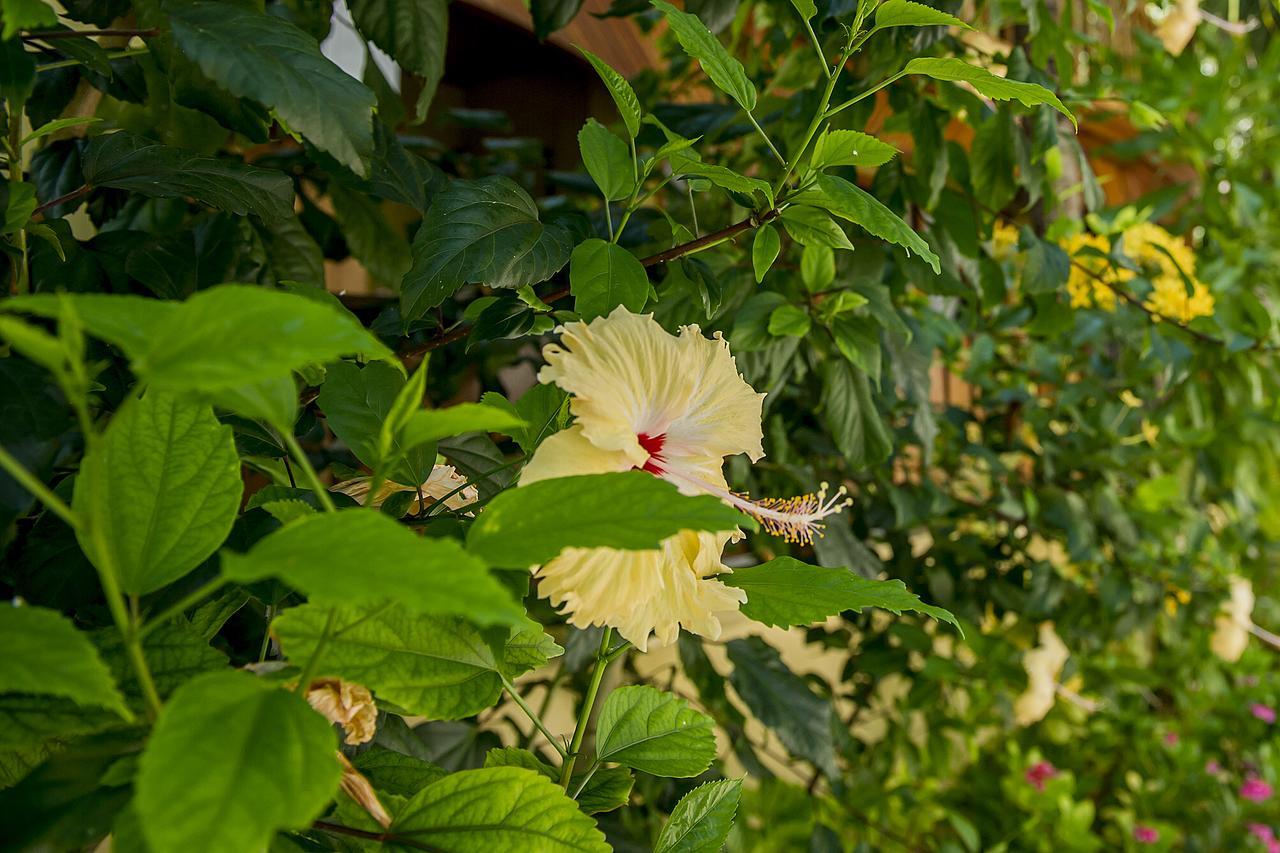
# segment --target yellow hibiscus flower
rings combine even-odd
[[[763,396],[744,382],[722,336],[704,337],[697,326],[681,327],[679,335],[670,335],[649,315],[636,315],[620,307],[605,317],[563,326],[561,344],[546,346],[540,382],[554,383],[572,395],[570,407],[576,423],[543,441],[522,473],[521,484],[574,475],[643,470],[667,480],[687,495],[710,494],[757,518],[764,529],[793,541],[807,542],[821,530],[821,520],[847,506],[843,489],[828,500],[824,492],[782,500],[753,500],[729,490],[721,469],[726,457],[744,452],[753,462],[763,457],[761,411]],[[730,571],[719,560],[724,545],[741,534],[682,531],[651,551],[571,548],[535,570],[540,593],[565,612],[572,625],[609,625],[643,651],[653,632],[664,645],[675,641],[680,628],[714,638],[721,632],[716,612],[736,609],[745,599],[744,592],[715,580],[717,574]]]
[[[422,497],[432,502],[444,499],[445,507],[452,510],[463,510],[478,501],[478,493],[475,487],[467,483],[452,466],[439,464],[434,466],[427,480],[421,484]],[[331,490],[350,496],[363,505],[380,506],[395,493],[415,491],[415,487],[388,481],[383,482],[377,494],[370,501],[369,494],[371,483],[369,477],[356,477],[332,486]],[[415,497],[408,511],[414,515],[422,510],[422,502]]]

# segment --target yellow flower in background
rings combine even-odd
[[[756,518],[766,531],[805,543],[821,530],[821,520],[845,508],[844,489],[828,500],[824,492],[783,500],[753,500],[730,491],[721,471],[725,457],[742,453],[755,462],[762,457],[761,407],[763,398],[742,379],[723,337],[703,338],[697,325],[682,327],[678,336],[669,334],[649,315],[635,315],[620,307],[606,317],[565,325],[561,344],[547,346],[540,381],[556,384],[572,395],[570,406],[576,423],[543,441],[522,473],[521,484],[574,475],[643,470],[667,480],[687,495],[710,494]],[[657,551],[624,551],[608,548],[569,548],[536,571],[540,593],[563,611],[572,624],[611,626],[643,651],[652,632],[666,645],[676,640],[680,627],[715,639],[721,630],[716,611],[738,609],[746,594],[715,579],[728,570],[720,561],[721,550],[735,534],[685,531],[665,540]]]
[[[1236,575],[1230,579],[1230,593],[1215,619],[1215,628],[1210,641],[1211,650],[1224,661],[1231,663],[1238,661],[1248,644],[1252,622],[1252,613],[1255,602],[1255,597],[1250,580]]]
[[[1076,255],[1082,250],[1088,248],[1106,254],[1110,247],[1106,239],[1094,234],[1082,233],[1069,237],[1063,244],[1063,248],[1072,259],[1067,285],[1071,308],[1089,308],[1095,305],[1102,310],[1114,311],[1117,299],[1115,291],[1109,284],[1119,285],[1133,277],[1132,271],[1114,268],[1107,259],[1092,254]]]
[[[1056,633],[1052,622],[1043,622],[1039,628],[1039,645],[1023,654],[1023,666],[1029,678],[1028,688],[1016,699],[1014,707],[1015,722],[1022,727],[1042,720],[1052,708],[1057,694],[1058,678],[1069,657],[1068,649]]]
[[[422,497],[434,502],[443,499],[446,507],[453,510],[463,510],[478,501],[478,492],[474,486],[466,485],[467,481],[450,465],[435,465],[427,481],[421,484]],[[368,494],[371,487],[370,477],[357,477],[335,485],[331,490],[350,496],[363,505],[380,506],[395,493],[417,491],[414,487],[385,480],[371,502]],[[408,511],[415,514],[422,510],[422,502],[415,497]]]
[[[1214,300],[1206,285],[1195,278],[1196,262],[1194,252],[1186,243],[1159,226],[1149,222],[1135,225],[1126,231],[1122,237],[1125,252],[1148,272],[1153,289],[1143,304],[1154,313],[1187,324],[1197,317],[1213,315]]]
[[[361,685],[335,678],[314,679],[308,687],[306,698],[310,705],[331,722],[339,725],[344,729],[346,745],[356,745],[366,743],[375,736],[377,711],[371,692]]]
[[[1001,221],[994,226],[991,241],[991,255],[995,260],[1002,261],[1012,258],[1016,254],[1019,240],[1019,231],[1014,225]]]

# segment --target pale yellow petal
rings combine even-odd
[[[607,473],[630,470],[634,467],[624,452],[603,450],[585,437],[581,426],[575,425],[544,439],[520,475],[520,485],[526,485],[542,480],[571,476]]]

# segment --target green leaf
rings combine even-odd
[[[768,325],[769,334],[776,337],[785,336],[803,337],[808,334],[811,326],[811,320],[809,314],[804,309],[794,305],[786,304],[778,307],[770,315]]]
[[[513,680],[523,674],[546,665],[550,660],[562,655],[565,651],[543,629],[538,623],[526,618],[518,625],[512,628],[512,633],[503,647],[501,670],[508,678]]]
[[[1059,246],[1041,239],[1028,227],[1021,228],[1019,247],[1025,254],[1022,281],[1022,286],[1027,293],[1050,293],[1059,291],[1068,279],[1071,271],[1071,257]]]
[[[33,91],[36,77],[36,69],[33,54],[26,52],[20,39],[6,39],[0,42],[0,96],[12,104],[26,101]]]
[[[677,804],[660,833],[654,848],[655,853],[719,853],[732,827],[741,792],[741,781],[729,779],[706,783],[689,792]]]
[[[570,257],[570,288],[575,300],[575,309],[584,321],[609,314],[616,306],[622,306],[632,313],[637,313],[643,308],[648,297],[650,285],[646,271],[640,261],[624,248],[597,238],[592,238],[578,245]]]
[[[951,15],[934,8],[909,0],[885,0],[876,10],[875,25],[868,35],[887,28],[906,26],[955,26],[965,29],[973,29],[967,23]]]
[[[455,180],[437,194],[415,236],[412,247],[414,264],[402,283],[402,311],[406,320],[413,320],[444,301],[466,283],[480,282],[494,288],[512,288],[544,281],[561,268],[568,259],[572,243],[570,235],[562,226],[540,223],[536,205],[523,189],[506,177],[492,176],[476,181]]]
[[[400,371],[385,362],[370,363],[362,368],[350,362],[333,362],[327,366],[326,373],[317,401],[329,427],[351,450],[359,460],[371,469],[378,469],[382,462],[380,446],[382,424],[386,421],[398,394],[406,386],[406,379]],[[386,476],[394,482],[415,487],[427,480],[434,466],[435,450],[428,445],[407,451],[394,435],[391,451],[401,460],[396,465],[385,469]]]
[[[839,166],[854,166],[873,167],[883,165],[899,153],[895,147],[862,132],[851,130],[829,130],[820,135],[814,145],[810,165],[812,169],[819,170]]]
[[[956,626],[955,617],[948,611],[925,604],[899,580],[867,580],[844,568],[827,568],[806,564],[790,557],[780,557],[761,565],[738,569],[721,577],[725,584],[745,590],[748,598],[741,611],[754,620],[770,626],[810,625],[845,611],[861,612],[865,607],[878,607],[899,614],[908,611],[919,612]]]
[[[363,178],[368,173],[366,164],[373,150],[372,117],[376,99],[373,92],[323,56],[315,39],[281,17],[260,13],[240,4],[219,2],[198,2],[166,5],[174,40],[179,48],[210,80],[237,97],[254,100],[269,108],[292,131],[298,133]]]
[[[678,176],[703,178],[716,186],[737,193],[748,195],[758,194],[772,206],[774,202],[772,188],[766,181],[742,175],[726,167],[703,162],[684,151],[677,151],[670,155],[669,160],[674,174]]]
[[[294,191],[292,180],[282,172],[251,166],[237,160],[206,156],[160,144],[125,132],[117,132],[93,138],[83,155],[82,168],[85,183],[92,187],[111,187],[157,198],[176,198],[191,197],[218,209],[241,215],[253,214],[269,222],[283,221],[293,216]]]
[[[403,452],[410,453],[418,448],[437,442],[441,439],[477,431],[510,433],[525,426],[525,422],[502,409],[482,404],[462,403],[448,408],[413,411],[404,421],[396,433],[395,440]],[[391,464],[397,464],[399,457],[395,451],[386,455]]]
[[[174,692],[158,719],[137,767],[134,801],[151,853],[185,853],[192,850],[265,850],[276,831],[303,829],[318,817],[338,789],[341,771],[335,755],[337,743],[331,725],[299,696],[240,672],[218,672],[197,677]]]
[[[754,238],[752,248],[752,261],[756,282],[760,283],[776,259],[780,251],[781,240],[775,227],[770,224],[765,224],[758,229]]]
[[[197,675],[213,670],[225,670],[228,663],[226,654],[212,647],[194,626],[184,620],[173,620],[157,627],[146,636],[143,642],[143,649],[159,695],[164,698]],[[145,707],[142,688],[137,681],[137,676],[120,633],[114,627],[98,632],[95,638],[101,653],[132,705],[140,709]]]
[[[758,720],[773,730],[792,755],[807,760],[829,777],[836,774],[834,737],[832,732],[833,710],[830,701],[814,694],[803,679],[790,671],[774,648],[758,637],[729,641],[727,648],[729,659],[735,665],[729,679],[739,696]]]
[[[791,4],[806,22],[811,19],[817,14],[816,6],[813,0],[791,0]]]
[[[564,428],[569,418],[568,394],[553,384],[538,384],[526,391],[515,404],[495,392],[487,392],[480,398],[483,403],[506,410],[523,421],[525,426],[510,428],[510,434],[527,456],[531,455],[542,440]]]
[[[539,40],[544,40],[554,32],[568,25],[577,14],[583,4],[584,0],[529,0],[529,6],[534,26],[534,33]]]
[[[828,246],[812,245],[804,247],[801,260],[801,278],[806,289],[811,293],[815,293],[825,290],[835,280],[836,270],[834,251]]]
[[[76,629],[70,620],[53,610],[28,606],[14,606],[6,603],[0,606],[0,645],[5,651],[0,660],[0,691],[66,697],[83,706],[95,706],[112,710],[129,720],[131,716],[108,668],[87,636]]]
[[[182,304],[132,296],[94,294],[28,295],[5,300],[2,307],[57,319],[64,303],[73,307],[88,333],[121,347],[130,359],[134,371],[154,388],[212,392],[268,379],[277,379],[310,364],[332,361],[344,355],[362,355],[368,358],[394,360],[394,355],[362,326],[355,317],[335,304],[256,286],[227,284],[200,291]]]
[[[656,548],[660,542],[682,530],[729,530],[739,527],[755,530],[755,522],[710,495],[684,496],[672,484],[644,472],[627,472],[548,479],[505,491],[489,503],[468,532],[467,548],[494,566],[521,568],[545,563],[569,547],[610,547],[623,550],[646,550]]]
[[[396,287],[413,264],[410,249],[403,235],[391,226],[379,202],[366,194],[346,188],[334,181],[329,187],[329,194],[334,206],[335,217],[352,256],[361,262],[376,282],[385,286]]]
[[[185,575],[210,556],[228,535],[238,512],[243,485],[231,428],[220,424],[207,404],[152,388],[143,398],[129,401],[113,418],[103,437],[85,457],[75,484],[73,508],[87,523],[76,532],[82,548],[101,572],[112,572],[125,592],[138,595],[154,591]]]
[[[28,224],[36,207],[36,188],[31,184],[23,182],[6,184],[3,188],[4,208],[2,233],[11,234],[21,229]]]
[[[540,853],[607,853],[611,849],[594,823],[560,787],[535,771],[518,767],[492,767],[453,773],[427,786],[402,807],[390,830],[391,836],[401,836],[432,849],[454,853],[488,853],[495,850],[516,850]],[[395,850],[413,849],[391,840],[388,846]]]
[[[223,552],[223,576],[244,584],[273,577],[306,594],[311,601],[326,604],[375,605],[394,600],[409,613],[464,616],[480,624],[516,623],[524,613],[502,585],[490,576],[482,563],[469,555],[452,539],[421,537],[384,514],[356,508],[306,517],[271,533],[244,555]]]
[[[634,170],[627,144],[593,118],[588,118],[578,135],[579,147],[585,167],[606,200],[614,201],[626,198],[635,186]]]
[[[892,449],[892,440],[873,402],[867,376],[842,359],[824,362],[820,370],[823,388],[821,414],[838,448],[856,471],[877,464],[887,458]]]
[[[362,34],[392,57],[403,68],[422,78],[423,87],[417,101],[415,121],[423,121],[443,74],[447,36],[448,12],[447,0],[350,0],[348,5],[353,21]]]
[[[610,93],[629,135],[633,139],[639,134],[642,116],[641,108],[636,94],[626,79],[603,60],[583,47],[575,45],[593,67]]]
[[[43,0],[0,0],[0,14],[3,18],[3,30],[0,37],[7,41],[17,34],[19,30],[27,30],[51,27],[58,25],[57,13]]]
[[[852,183],[834,175],[818,175],[815,187],[800,194],[796,199],[797,204],[815,205],[856,224],[873,235],[900,246],[927,261],[936,273],[940,272],[940,263],[937,256],[923,239],[900,218],[871,195]],[[788,212],[804,208],[789,208]]]
[[[716,746],[713,721],[677,697],[645,685],[615,688],[606,699],[597,723],[596,744],[596,761],[618,763],[659,777],[692,777],[704,772],[716,758]]]
[[[337,676],[365,685],[383,702],[389,702],[406,712],[437,720],[462,719],[493,705],[502,689],[497,660],[479,630],[456,618],[417,616],[398,606],[363,609],[307,604],[288,609],[272,623],[272,632],[291,661],[302,662],[319,653],[316,672]]]
[[[690,56],[698,60],[703,70],[717,87],[729,95],[744,109],[749,111],[755,108],[757,94],[741,63],[731,55],[697,16],[680,10],[663,0],[651,0],[652,5],[662,12],[685,52]]]
[[[600,768],[586,781],[585,785],[575,797],[581,810],[588,815],[609,812],[628,804],[635,779],[630,769],[624,767]],[[580,774],[575,774],[571,783],[571,790],[576,790]]]
[[[23,137],[20,144],[24,147],[32,142],[65,129],[101,122],[102,118],[95,116],[70,116],[49,121],[33,130]]]
[[[398,796],[411,797],[427,785],[447,775],[447,771],[425,760],[388,749],[374,744],[351,759],[353,764],[380,792],[384,791]]]
[[[1076,119],[1053,92],[1036,84],[1010,80],[997,76],[986,70],[969,64],[958,58],[938,58],[922,57],[911,60],[900,75],[920,74],[939,80],[967,82],[982,95],[997,100],[1016,100],[1028,107],[1047,104],[1071,120],[1076,125]]]
[[[873,320],[866,317],[838,316],[830,322],[829,327],[840,353],[856,367],[876,382],[878,388],[882,362],[881,344],[878,324]]]
[[[804,246],[816,245],[853,251],[853,246],[844,231],[824,212],[816,207],[794,205],[788,207],[782,212],[780,217],[786,230],[793,240]]]

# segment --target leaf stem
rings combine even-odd
[[[792,173],[804,155],[824,120],[829,119],[828,106],[841,72],[848,58],[852,53],[857,30],[850,29],[848,38],[831,73],[828,78],[818,107],[804,135],[803,140],[796,149],[792,157],[784,163],[784,172],[774,189],[775,198],[781,193]]]
[[[581,781],[572,793],[571,797],[576,800],[581,794],[600,765],[598,760],[593,762],[586,772],[583,776]]]
[[[765,142],[769,149],[780,164],[786,167],[788,162],[780,153],[752,113],[749,109],[746,112],[751,123]]]
[[[321,653],[331,637],[337,614],[336,608],[329,607],[324,628],[312,652],[303,668],[294,692],[304,696],[318,667],[318,663]]]
[[[318,501],[326,512],[337,512],[336,507],[331,497],[316,473],[305,453],[291,430],[281,430],[283,440],[287,448],[296,461],[309,485],[316,495]]]
[[[612,628],[605,628],[587,692],[584,697],[568,753],[562,765],[560,784],[567,792],[578,755],[581,749],[589,719],[598,695],[602,680],[610,661],[609,656],[613,633]]]
[[[25,105],[25,99],[15,98],[8,103],[8,175],[10,187],[16,186],[24,181],[22,127]],[[29,292],[28,251],[27,233],[24,222],[15,235],[19,256],[15,266],[12,292],[16,294]]]
[[[810,20],[801,14],[802,21],[809,40],[813,47],[816,53],[825,76],[829,79],[835,73],[835,69],[828,65],[820,41],[812,27]]]
[[[39,65],[35,68],[38,73],[85,64],[79,59],[67,59]],[[111,60],[126,58],[149,53],[149,47],[134,48],[108,53],[105,58]]]
[[[515,686],[504,674],[498,673],[503,685],[509,695],[527,716],[537,729],[560,755],[562,759],[567,760],[568,754],[566,750],[551,733],[538,714],[526,702],[520,695]]]
[[[874,94],[905,76],[905,71],[901,71],[885,79],[875,86],[844,102],[827,110],[824,115],[825,118],[829,118],[849,107]]]
[[[4,448],[0,445],[0,466],[24,488],[73,529],[78,529],[81,523],[73,510]]]

